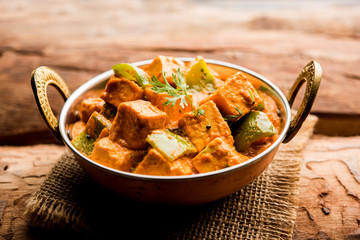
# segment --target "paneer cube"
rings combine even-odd
[[[69,134],[71,139],[73,139],[80,135],[80,133],[84,131],[86,126],[86,124],[82,121],[78,121],[76,122],[71,126]]]
[[[169,161],[164,158],[161,153],[154,149],[150,149],[148,153],[140,163],[134,172],[134,173],[141,174],[150,175],[167,176],[188,175],[192,174],[192,166],[190,162],[187,158],[181,158],[174,161]]]
[[[104,128],[99,135],[97,140],[100,140],[98,139],[109,137],[109,129],[108,128]]]
[[[216,138],[202,151],[194,158],[193,157],[192,162],[195,168],[199,173],[203,173],[218,170],[244,162],[250,158],[240,153],[235,150],[234,146],[229,144],[221,138]]]
[[[100,112],[102,108],[105,103],[103,99],[99,98],[89,97],[90,98],[85,99],[81,102],[80,109],[80,117],[82,121],[86,123],[93,112]]]
[[[212,101],[215,103],[224,117],[229,116],[238,116],[237,119],[251,111],[255,107],[262,102],[262,100],[255,89],[252,85],[241,72],[238,72],[228,79],[226,81],[223,86],[218,89],[212,93],[209,97],[200,102],[200,104],[204,104],[205,102]]]
[[[124,147],[109,140],[109,138],[100,138],[96,143],[94,149],[89,158],[105,166],[119,170],[124,171],[131,172],[132,168],[141,160],[145,152],[141,151],[131,150]]]
[[[116,107],[118,107],[120,103],[140,99],[143,97],[143,89],[135,83],[135,82],[122,77],[118,77],[112,76],[108,82],[105,88],[105,90],[100,96],[104,101],[113,105]]]
[[[164,128],[166,120],[166,113],[160,110],[147,101],[141,100],[134,101],[126,102],[120,104],[118,108],[117,114],[113,122],[112,126],[110,130],[110,140],[123,145],[126,147],[133,149],[142,149],[147,147],[146,137],[154,130]]]
[[[166,79],[169,83],[170,84],[174,86],[174,83],[172,78],[172,74],[175,74],[179,68],[182,72],[185,68],[185,63],[180,60],[174,57],[157,56],[159,57],[154,58],[153,62],[143,69],[146,71],[150,78],[153,76],[157,77],[160,81],[164,83],[165,82],[162,75],[162,72],[164,72]]]
[[[145,95],[150,102],[155,106],[166,113],[167,113],[168,117],[167,118],[167,124],[171,125],[172,124],[176,124],[178,120],[182,117],[183,114],[192,110],[191,106],[191,102],[187,99],[187,104],[184,108],[180,106],[180,99],[178,99],[174,106],[168,105],[164,105],[164,103],[168,100],[165,98],[170,97],[167,93],[156,93],[149,87],[148,86],[145,90]],[[192,95],[189,95],[190,99],[192,99]]]
[[[232,145],[234,142],[230,129],[227,123],[223,118],[221,114],[216,106],[213,101],[209,101],[199,107],[197,111],[193,112],[189,112],[185,114],[179,121],[179,126],[194,145],[198,151],[202,151],[212,140],[218,137],[222,137],[223,138]]]

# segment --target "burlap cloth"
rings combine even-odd
[[[65,153],[52,169],[47,178],[26,204],[25,214],[30,226],[42,228],[66,230],[72,232],[81,238],[114,239],[237,239],[291,239],[298,205],[299,170],[302,159],[302,150],[306,142],[312,134],[317,118],[310,115],[297,135],[289,144],[282,144],[276,156],[265,172],[252,183],[243,189],[221,200],[200,206],[184,207],[157,206],[143,204],[126,200],[98,185],[89,178],[83,171],[70,153]]]

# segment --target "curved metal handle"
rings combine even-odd
[[[322,69],[319,63],[315,61],[310,61],[304,68],[296,80],[291,89],[289,93],[288,100],[290,107],[292,106],[298,92],[302,85],[306,82],[306,88],[304,97],[299,109],[297,113],[290,123],[290,126],[284,139],[283,143],[289,142],[297,133],[310,112],[311,109],[314,102],[320,85],[322,74]]]
[[[43,66],[36,69],[32,72],[31,80],[31,84],[36,102],[40,112],[48,127],[56,139],[62,142],[62,138],[59,129],[59,125],[58,121],[53,112],[50,106],[47,94],[47,89],[48,85],[53,85],[59,92],[62,96],[65,101],[71,94],[67,86],[61,77],[53,70],[45,66]]]

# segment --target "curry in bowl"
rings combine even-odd
[[[259,154],[269,147],[278,137],[281,126],[280,111],[268,88],[251,81],[240,71],[230,76],[224,76],[206,64],[203,58],[199,57],[188,63],[174,57],[158,56],[148,65],[140,67],[124,63],[113,66],[114,73],[106,84],[105,88],[92,96],[87,97],[77,106],[78,120],[70,127],[69,134],[75,148],[92,160],[110,168],[137,174],[168,176],[190,175],[209,172],[222,169],[242,163]]]

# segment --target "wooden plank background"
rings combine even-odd
[[[313,58],[323,66],[323,80],[312,112],[320,117],[316,130],[316,134],[309,142],[304,153],[304,164],[301,174],[300,203],[294,239],[341,239],[359,236],[360,214],[360,140],[358,136],[360,132],[360,72],[360,1],[317,0],[313,1],[286,0],[266,1],[174,0],[170,1],[150,0],[119,1],[115,0],[100,1],[96,0],[81,1],[61,0],[48,1],[42,0],[12,0],[0,2],[0,143],[0,205],[2,214],[0,231],[2,239],[31,238],[22,215],[23,203],[38,186],[63,150],[62,146],[50,144],[55,142],[38,113],[29,82],[32,70],[39,66],[46,65],[56,70],[64,79],[72,91],[91,78],[120,62],[130,62],[152,58],[160,54],[178,56],[203,57],[235,63],[253,70],[273,81],[286,94],[303,66]],[[58,115],[63,102],[55,90],[49,87],[50,103]]]
[[[29,84],[31,71],[42,64],[56,69],[72,90],[91,78],[120,62],[130,62],[152,58],[158,54],[181,56],[202,56],[230,62],[249,68],[272,80],[286,93],[302,68],[308,61],[315,59],[322,65],[324,72],[321,89],[314,107],[314,112],[326,115],[336,114],[345,119],[349,114],[360,120],[360,99],[357,92],[360,87],[360,75],[358,71],[360,47],[359,43],[360,27],[358,5],[328,5],[321,1],[325,7],[312,8],[310,2],[292,1],[295,5],[288,4],[283,8],[274,8],[288,1],[275,1],[273,9],[269,3],[262,9],[262,2],[232,7],[233,1],[218,2],[214,1],[139,1],[96,1],[47,1],[43,0],[29,1],[14,0],[2,2],[0,6],[0,82],[0,144],[20,144],[37,141],[31,137],[34,132],[51,141],[52,140],[38,113]],[[63,104],[54,90],[50,89],[50,100],[54,99],[54,108],[57,113]]]

